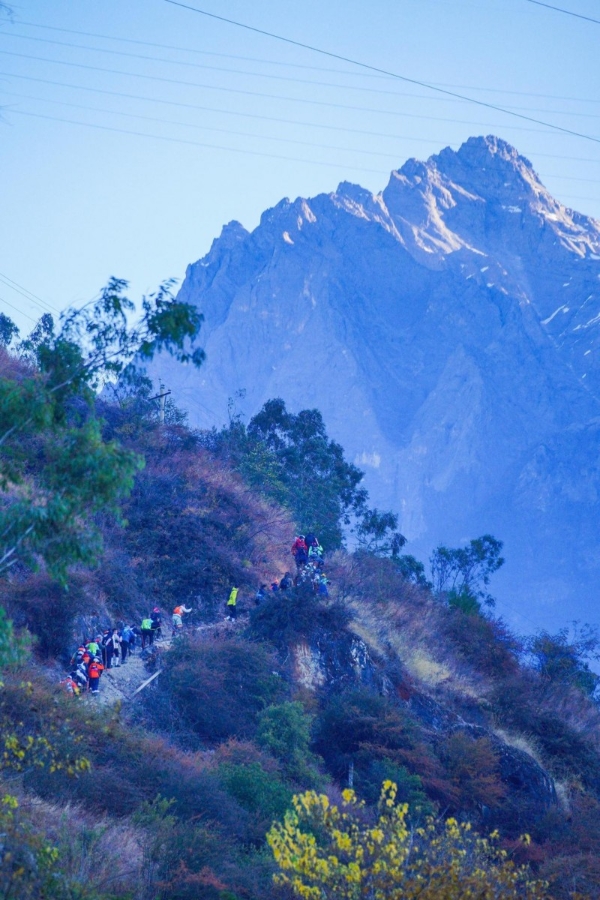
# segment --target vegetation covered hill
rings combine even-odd
[[[192,432],[174,406],[160,424],[145,381],[138,377],[99,400],[82,380],[32,423],[10,404],[32,396],[47,404],[58,368],[74,349],[50,331],[32,346],[0,351],[0,411],[18,425],[19,441],[4,440],[2,514],[19,531],[1,585],[0,793],[0,896],[5,898],[227,900],[303,897],[595,897],[600,892],[600,715],[595,699],[597,679],[586,663],[596,644],[587,630],[519,639],[490,611],[488,581],[501,562],[499,542],[487,535],[458,550],[439,548],[430,571],[405,554],[393,515],[369,509],[357,469],[345,461],[342,448],[329,440],[318,411],[289,415],[282,401],[270,402],[247,426],[235,418],[223,432]],[[192,608],[187,629],[168,648],[145,651],[147,674],[161,673],[135,697],[111,707],[66,694],[58,682],[79,642],[120,620],[138,623],[156,605],[169,614],[178,602]],[[314,592],[310,582],[254,600],[258,586],[279,580],[294,565],[289,551],[297,529],[316,531],[325,544],[329,597]],[[225,622],[225,602],[232,586],[239,587],[239,618]],[[344,550],[343,533],[352,528],[356,550]]]

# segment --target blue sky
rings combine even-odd
[[[160,0],[20,0],[0,25],[0,81],[2,173],[0,203],[0,307],[27,332],[43,309],[57,310],[89,300],[111,274],[130,279],[133,300],[168,277],[183,278],[186,265],[204,255],[224,223],[234,218],[252,229],[262,211],[284,198],[333,190],[342,179],[358,182],[376,192],[384,187],[391,171],[412,156],[424,159],[447,145],[455,147],[472,134],[498,133],[530,158],[551,191],[564,203],[600,219],[600,145],[356,68],[199,15]],[[538,118],[600,139],[600,27],[521,0],[306,0],[300,3],[287,0],[189,0],[191,5]],[[600,0],[556,0],[557,5],[600,20]]]

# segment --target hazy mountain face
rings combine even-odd
[[[265,214],[252,234],[235,222],[228,224],[206,257],[188,268],[182,296],[197,303],[205,316],[202,339],[208,363],[197,373],[160,361],[155,369],[174,391],[176,403],[189,409],[191,422],[205,427],[226,420],[228,398],[241,389],[247,392],[237,407],[250,416],[269,398],[282,396],[292,410],[318,406],[330,432],[367,473],[367,485],[377,506],[398,510],[410,552],[425,557],[436,542],[455,544],[488,531],[504,540],[508,563],[495,585],[504,612],[525,629],[533,624],[554,627],[575,617],[598,622],[600,560],[597,515],[600,486],[600,224],[557,203],[544,188],[529,162],[503,141],[492,137],[469,139],[457,152],[447,149],[423,163],[412,159],[392,174],[387,188],[376,196],[356,185],[343,182],[335,192],[310,199],[284,200]]]

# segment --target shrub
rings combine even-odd
[[[36,652],[44,659],[59,658],[67,662],[73,643],[74,618],[79,614],[89,610],[90,601],[86,594],[86,581],[83,577],[71,575],[66,586],[52,580],[46,574],[33,574],[22,582],[4,586],[4,601],[16,628],[25,628],[36,637]]]
[[[591,671],[588,660],[592,659],[597,661],[600,657],[598,650],[600,643],[596,630],[588,625],[581,628],[576,628],[574,636],[570,639],[568,629],[562,629],[554,636],[543,630],[528,640],[527,647],[533,667],[542,677],[559,684],[571,685],[579,689],[586,696],[593,697],[600,683],[600,676]]]
[[[336,633],[344,629],[350,623],[352,616],[348,608],[339,603],[327,603],[317,597],[309,587],[300,586],[286,591],[272,592],[261,605],[251,612],[250,619],[251,632],[259,638],[270,641],[279,647],[286,648],[301,638],[308,640],[321,632]]]
[[[206,641],[196,638],[180,638],[166,655],[164,670],[154,690],[150,690],[145,700],[145,715],[160,728],[169,731],[174,725],[178,728],[173,737],[192,740],[196,746],[213,745],[233,737],[241,739],[251,737],[256,731],[258,713],[271,703],[281,698],[284,691],[282,679],[273,673],[277,662],[263,646],[237,640],[222,640]]]
[[[290,804],[292,796],[292,792],[275,774],[265,771],[258,762],[254,762],[247,764],[241,764],[223,763],[217,770],[218,777],[228,792],[243,808],[261,820],[261,826],[260,835],[262,840],[265,830],[262,825],[268,825],[274,818],[283,814]]]
[[[483,807],[495,807],[505,798],[506,790],[500,778],[499,761],[489,739],[485,737],[475,738],[463,731],[457,731],[446,739],[440,749],[440,755],[449,779],[456,787],[459,793],[459,809],[471,811]]]
[[[532,880],[527,870],[518,868],[496,849],[493,842],[474,836],[467,824],[459,825],[453,818],[440,825],[431,820],[423,827],[413,830],[407,823],[407,807],[396,803],[396,785],[386,781],[382,789],[378,820],[373,824],[365,819],[352,791],[344,791],[342,808],[331,804],[327,797],[310,792],[294,798],[294,809],[285,815],[284,823],[274,825],[268,835],[268,841],[279,868],[277,881],[303,900],[318,900],[322,897],[334,897],[345,900],[361,897],[442,900],[476,897],[483,900],[542,900],[548,897],[545,884]]]
[[[388,759],[373,759],[364,767],[364,771],[358,771],[355,776],[355,785],[357,792],[368,804],[376,805],[381,793],[381,786],[384,781],[390,781],[396,784],[397,790],[396,799],[398,803],[407,804],[409,819],[420,818],[434,814],[434,808],[424,792],[422,779],[417,775],[411,774],[405,766],[396,764]]]
[[[443,622],[443,628],[445,633],[459,651],[461,656],[483,674],[495,677],[511,675],[517,672],[519,667],[518,656],[522,646],[518,639],[513,635],[502,620],[478,614],[456,605],[451,607],[447,612]]]
[[[312,782],[319,776],[315,768],[316,759],[310,751],[311,729],[314,717],[305,713],[303,705],[299,702],[286,702],[268,707],[259,714],[258,723],[257,742],[280,761],[287,775],[293,779]]]

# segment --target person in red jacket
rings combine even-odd
[[[291,552],[295,560],[297,568],[299,569],[308,562],[308,550],[304,535],[297,536],[291,549]]]
[[[92,693],[98,693],[100,677],[105,667],[99,662],[93,659],[88,666],[88,674],[89,688]]]

